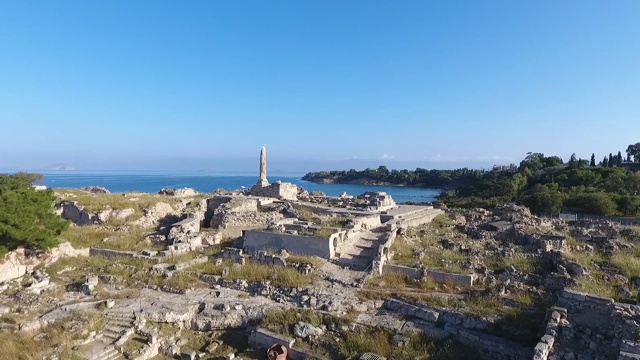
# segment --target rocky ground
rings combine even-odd
[[[210,359],[225,358],[266,359],[266,352],[253,339],[258,329],[296,340],[293,349],[309,356],[335,359],[358,358],[368,351],[396,359],[534,358],[551,313],[563,291],[576,290],[610,298],[622,304],[635,302],[640,283],[640,231],[606,222],[571,223],[532,216],[525,208],[508,205],[488,210],[449,210],[426,226],[400,228],[391,249],[390,264],[474,276],[472,287],[437,281],[428,276],[414,278],[394,273],[377,274],[348,267],[338,261],[285,254],[288,266],[267,265],[250,257],[239,263],[222,250],[235,243],[215,229],[195,227],[208,216],[207,199],[213,195],[184,190],[165,189],[159,194],[110,194],[100,187],[83,190],[59,190],[59,213],[77,223],[61,236],[66,245],[48,254],[11,253],[3,264],[24,263],[23,276],[0,284],[0,337],[4,340],[0,359]],[[589,323],[572,317],[570,306],[566,320],[575,325],[575,336],[566,329],[543,358],[568,359],[606,359],[616,355],[624,338],[615,334],[615,324],[606,315]],[[304,213],[281,203],[269,208],[279,216],[262,214],[257,218],[284,218],[292,216],[326,226],[349,225],[350,217]],[[89,252],[89,248],[123,251],[113,256]],[[611,349],[599,351],[599,343],[612,342]],[[597,329],[611,327],[611,335],[603,330],[599,339]],[[301,264],[307,264],[311,271],[301,271]],[[496,353],[501,346],[512,350]]]

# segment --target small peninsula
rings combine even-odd
[[[389,170],[386,166],[358,171],[354,169],[314,172],[306,174],[302,179],[313,182],[322,183],[409,186],[440,189],[439,202],[451,207],[474,208],[492,208],[499,204],[514,203],[528,207],[534,213],[540,215],[557,213],[563,211],[606,216],[640,217],[640,143],[628,145],[625,158],[620,151],[609,154],[596,163],[596,155],[592,154],[590,160],[580,159],[573,154],[568,162],[557,156],[546,156],[542,153],[528,153],[519,165],[494,166],[492,170],[469,169],[439,170],[418,168],[414,170]]]

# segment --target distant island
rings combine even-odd
[[[66,164],[57,164],[55,165],[50,166],[45,170],[52,171],[74,171],[77,169],[76,168],[70,165]]]
[[[513,202],[527,206],[533,212],[539,214],[557,213],[561,210],[598,215],[613,216],[640,217],[640,147],[640,143],[628,145],[625,158],[621,152],[610,153],[597,163],[594,153],[589,160],[577,158],[574,153],[567,163],[557,156],[546,156],[542,153],[528,153],[519,165],[494,166],[492,170],[481,170],[464,168],[452,170],[430,170],[419,168],[412,170],[390,170],[382,165],[376,169],[310,172],[303,176],[303,180],[320,183],[409,186],[433,188],[442,190],[437,201],[448,206],[469,208],[480,207],[489,208],[501,204]]]

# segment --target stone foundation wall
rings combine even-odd
[[[566,242],[566,240],[559,240],[541,239],[539,245],[542,250],[542,251],[547,252],[555,251],[559,251],[561,252],[565,250]]]
[[[274,255],[268,254],[264,251],[258,251],[253,255],[253,260],[263,265],[276,266],[287,266],[285,258],[281,256]]]
[[[640,306],[620,303],[615,303],[613,299],[596,295],[584,293],[572,290],[564,290],[559,294],[558,305],[567,310],[565,316],[560,310],[556,310],[560,315],[557,326],[548,334],[554,337],[553,345],[549,346],[548,359],[552,356],[566,356],[571,353],[579,358],[584,357],[610,359],[640,359],[640,344],[638,340],[640,333]],[[544,346],[540,345],[540,359],[544,360]],[[574,353],[577,343],[580,347],[578,353]],[[558,317],[552,313],[552,317]]]
[[[325,238],[278,233],[257,231],[253,230],[246,230],[243,235],[243,248],[250,252],[255,252],[261,250],[285,250],[290,253],[302,255],[317,256],[321,258],[334,258],[334,248],[329,239]]]
[[[283,200],[297,200],[298,191],[298,187],[292,183],[280,182],[276,182],[266,186],[256,185],[252,187],[250,191],[251,195],[256,196],[260,196],[264,197],[275,198]]]

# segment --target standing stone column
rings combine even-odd
[[[269,184],[266,173],[266,147],[267,146],[263,145],[261,150],[260,157],[260,176],[258,181],[258,185],[264,186],[268,186]]]

